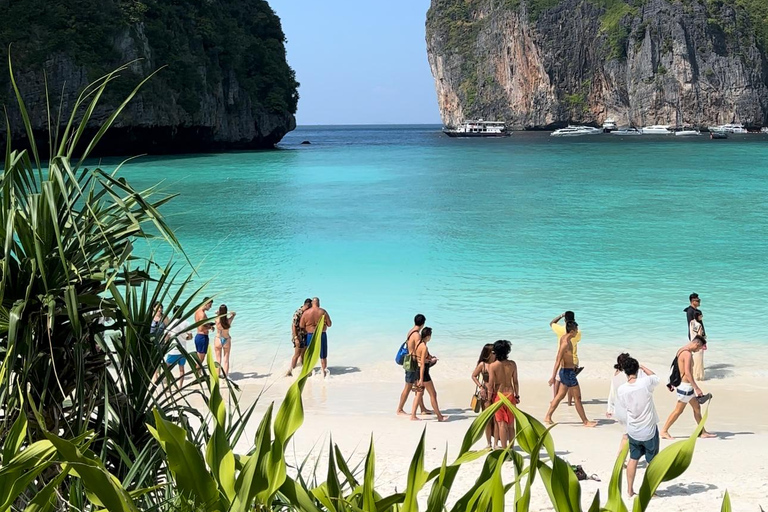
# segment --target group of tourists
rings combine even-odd
[[[197,358],[193,363],[199,367],[206,358],[210,342],[210,334],[214,331],[214,355],[221,376],[227,376],[229,372],[232,341],[230,330],[236,316],[236,312],[230,312],[225,304],[221,304],[217,310],[214,321],[208,321],[207,313],[212,307],[213,303],[212,299],[206,297],[200,307],[195,311],[194,324],[179,318],[180,312],[180,306],[174,306],[170,315],[165,314],[163,306],[159,301],[153,305],[153,316],[150,327],[150,335],[162,336],[167,340],[172,340],[169,351],[165,359],[165,363],[170,369],[178,365],[179,371],[179,382],[183,384],[187,360],[181,348],[187,351],[188,343],[193,337],[191,325],[196,325],[194,337],[195,350]]]
[[[320,358],[322,373],[325,378],[330,373],[327,364],[328,350],[327,329],[332,326],[332,321],[327,311],[320,306],[320,301],[318,297],[304,299],[304,303],[295,311],[292,321],[292,340],[294,351],[290,366],[286,376],[292,376],[293,371],[303,360],[303,356],[311,343],[320,320],[324,317],[323,330],[320,337],[321,348],[320,353]]]
[[[712,394],[704,394],[698,384],[704,377],[703,352],[707,347],[699,296],[694,293],[689,296],[690,305],[686,310],[689,342],[678,350],[672,363],[668,389],[676,394],[676,404],[660,432],[658,426],[659,420],[653,400],[653,392],[660,380],[656,374],[625,352],[618,356],[611,381],[606,416],[614,419],[627,428],[620,445],[621,451],[628,445],[627,483],[629,496],[634,496],[633,484],[639,460],[644,456],[648,463],[659,453],[660,438],[672,439],[669,430],[689,404],[697,425],[701,420],[701,406],[711,398]],[[409,331],[396,359],[405,370],[405,383],[397,409],[397,414],[406,414],[405,406],[411,392],[415,394],[410,412],[410,420],[419,420],[417,413],[424,415],[435,414],[440,422],[445,419],[439,408],[435,386],[429,370],[438,360],[430,354],[428,346],[432,336],[432,329],[425,326],[426,318],[422,313],[414,317],[414,325]],[[565,397],[574,405],[584,427],[595,427],[598,423],[588,419],[584,410],[578,376],[584,367],[579,366],[577,346],[582,337],[573,311],[567,311],[550,321],[550,327],[558,337],[558,347],[549,384],[553,390],[553,398],[544,417],[545,424],[553,424],[552,416]],[[473,405],[477,404],[477,411],[483,410],[500,400],[499,394],[503,395],[513,404],[520,403],[520,393],[517,364],[509,358],[511,343],[506,340],[499,340],[483,347],[471,377],[476,389]],[[506,447],[514,438],[514,416],[507,406],[503,405],[496,411],[493,421],[488,423],[485,433],[488,447]],[[429,394],[433,411],[428,409],[424,403],[424,391]],[[704,429],[700,436],[704,438],[715,437]]]

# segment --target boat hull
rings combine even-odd
[[[483,133],[461,132],[450,131],[448,130],[443,130],[443,132],[450,137],[459,138],[500,138],[507,137],[511,136],[511,132],[491,133]]]

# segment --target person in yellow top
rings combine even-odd
[[[565,318],[565,324],[569,322],[575,322],[575,314],[571,311],[567,311],[553,319],[550,323],[550,327],[557,336],[558,344],[562,338],[566,333],[566,327],[558,322]],[[577,350],[578,348],[577,344],[580,342],[582,335],[580,328],[576,335],[571,338],[571,342],[573,354],[573,360],[574,364],[577,368],[577,374],[583,369],[579,366],[579,362]],[[559,375],[556,375],[556,381],[553,387],[553,396],[556,396],[560,386]],[[570,389],[568,395],[568,405],[573,406],[573,397]]]

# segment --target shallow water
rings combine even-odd
[[[247,348],[248,360],[290,351],[290,317],[305,297],[319,296],[332,317],[331,352],[372,353],[374,358],[392,357],[417,311],[425,314],[445,352],[475,355],[478,344],[502,338],[533,348],[553,347],[555,340],[547,322],[567,308],[575,311],[586,342],[603,345],[679,345],[686,337],[684,308],[690,291],[700,293],[710,343],[766,344],[762,326],[766,314],[768,243],[768,137],[760,135],[735,136],[728,140],[601,136],[555,140],[544,133],[517,133],[505,140],[465,140],[445,138],[436,126],[392,127],[301,127],[286,137],[279,150],[142,159],[125,167],[124,175],[137,185],[147,186],[162,178],[165,191],[182,194],[164,209],[192,262],[199,263],[200,282],[213,278],[209,290],[239,314],[232,330],[234,346]],[[152,247],[162,259],[169,253],[156,241]]]

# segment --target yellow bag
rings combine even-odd
[[[477,413],[481,412],[482,408],[482,403],[478,395],[478,390],[477,388],[471,399],[470,406],[471,409],[476,413]]]

